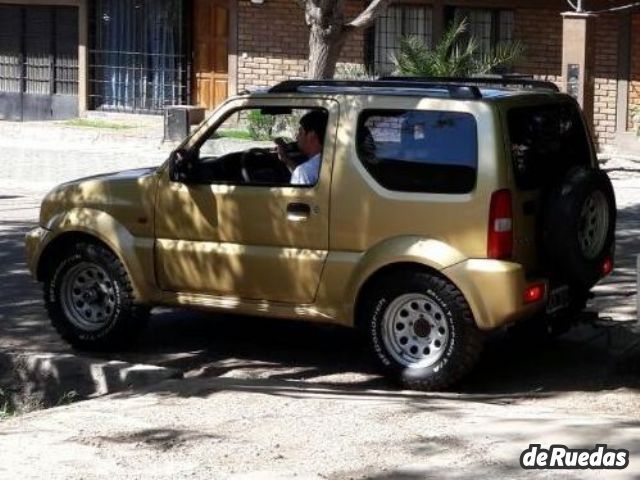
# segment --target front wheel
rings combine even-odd
[[[373,352],[379,363],[388,374],[407,388],[422,390],[433,390],[446,388],[458,381],[475,366],[482,348],[481,334],[475,325],[470,308],[463,295],[453,284],[438,276],[421,272],[413,272],[386,279],[373,287],[366,298],[361,321],[367,328],[368,340]]]
[[[76,244],[70,249],[61,253],[46,279],[44,289],[45,305],[53,326],[64,339],[76,348],[91,350],[102,350],[118,348],[135,338],[145,324],[148,317],[149,309],[135,303],[130,279],[122,263],[113,253],[102,245],[81,242]]]

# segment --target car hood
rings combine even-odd
[[[60,215],[81,209],[95,209],[108,213],[125,225],[136,219],[146,218],[147,222],[152,216],[158,168],[150,167],[97,175],[76,180],[59,185],[46,195],[41,205],[40,220],[40,225],[45,228],[52,229],[52,224]]]

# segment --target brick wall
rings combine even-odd
[[[613,143],[616,127],[617,82],[618,60],[618,15],[612,14],[599,16],[596,20],[595,66],[594,71],[595,82],[594,89],[594,111],[593,126],[597,141],[600,147]]]
[[[634,123],[631,110],[633,106],[640,106],[640,13],[636,13],[632,15],[631,38],[631,56],[630,73],[629,96],[629,101],[630,109],[628,122],[629,128],[634,128],[638,127],[638,122]]]
[[[257,86],[268,86],[289,78],[305,78],[308,66],[308,33],[302,10],[292,0],[267,0],[263,5],[252,5],[249,0],[240,0],[238,15],[238,91]],[[514,38],[523,42],[526,47],[525,58],[514,68],[517,72],[556,82],[562,87],[562,21],[561,12],[566,10],[564,3],[556,8],[538,8],[514,7]],[[602,15],[596,19],[596,39],[594,115],[593,121],[595,137],[601,146],[613,142],[616,125],[617,31],[617,15]],[[357,31],[345,45],[339,63],[362,64],[364,59],[364,35]],[[632,58],[632,69],[631,102],[640,104],[640,33],[633,36]],[[355,17],[363,8],[364,0],[349,0],[347,4],[347,20]],[[633,31],[640,32],[640,13],[633,16]]]
[[[514,69],[520,73],[530,74],[538,78],[554,81],[563,89],[562,54],[562,23],[561,10],[545,9],[521,9],[514,11],[514,38],[523,41],[527,49],[524,60]],[[618,65],[617,50],[617,25],[618,17],[614,15],[601,15],[596,20],[594,80],[594,112],[593,121],[594,133],[600,147],[613,142],[615,136],[616,122],[617,72]],[[640,73],[640,40],[639,38],[638,59],[638,70]],[[640,100],[640,81],[637,89]],[[637,25],[640,27],[640,18]]]
[[[303,10],[293,0],[267,0],[261,5],[251,4],[249,0],[239,0],[238,9],[238,91],[257,86],[268,86],[290,78],[304,78],[308,69],[308,43],[309,33],[305,24]],[[363,35],[357,32],[352,35],[343,49],[339,63],[363,64]],[[364,1],[353,0],[346,3],[346,17],[349,21],[363,9]]]
[[[514,69],[519,73],[533,75],[537,78],[557,82],[561,82],[562,72],[562,25],[561,10],[539,9],[527,9],[522,8],[514,10],[514,39],[523,42],[526,48],[525,57]]]

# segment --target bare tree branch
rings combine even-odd
[[[345,29],[349,30],[354,29],[358,29],[367,27],[374,23],[375,19],[385,11],[390,0],[373,0],[365,10],[353,20],[345,25]]]
[[[345,22],[344,6],[345,0],[294,0],[304,10],[305,22],[309,29],[309,78],[332,78],[335,72],[336,65],[343,47],[348,38],[355,30],[367,27],[373,23],[377,17],[385,11],[390,0],[372,0],[366,9],[350,22]]]

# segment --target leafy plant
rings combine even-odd
[[[485,74],[500,66],[508,66],[518,61],[524,54],[524,45],[520,42],[502,42],[488,52],[480,53],[478,40],[473,36],[469,36],[464,42],[464,35],[467,30],[468,24],[466,18],[453,23],[445,32],[440,42],[432,49],[425,44],[422,38],[415,36],[409,36],[401,38],[400,51],[391,58],[395,66],[395,74],[403,76],[435,77],[444,76],[470,76],[474,74]]]
[[[366,69],[363,65],[357,64],[339,64],[336,68],[336,72],[334,78],[338,80],[376,80],[376,75]]]
[[[15,414],[15,408],[10,398],[8,393],[4,390],[0,388],[0,420],[2,420],[12,416]]]
[[[640,137],[640,104],[635,104],[630,106],[629,110],[631,115],[631,119],[634,125],[636,135]]]
[[[215,138],[229,138],[245,140],[251,140],[252,136],[248,130],[240,129],[222,128],[217,130],[215,134]]]
[[[271,139],[273,130],[275,126],[276,120],[273,115],[265,115],[260,110],[254,109],[249,111],[247,118],[249,134],[252,140],[267,140]]]
[[[79,400],[80,397],[78,393],[74,390],[70,390],[61,395],[56,404],[56,406],[68,405],[69,404],[73,403],[78,400]]]

